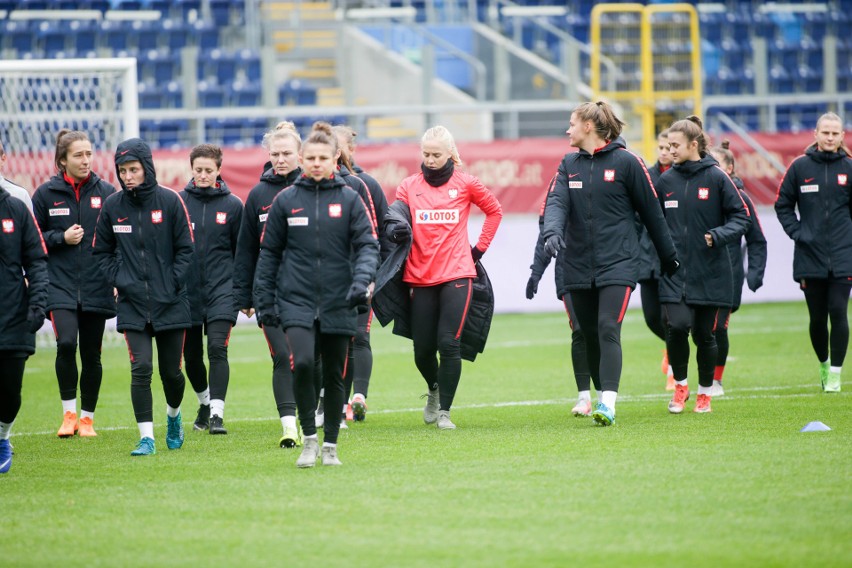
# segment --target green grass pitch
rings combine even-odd
[[[169,452],[165,444],[165,405],[158,377],[153,378],[158,455],[144,459],[128,456],[138,437],[130,402],[128,354],[119,334],[109,333],[104,349],[104,379],[96,419],[97,439],[57,439],[61,410],[53,368],[54,348],[48,344],[28,361],[21,412],[12,433],[16,453],[10,474],[0,476],[0,564],[4,566],[428,566],[852,566],[852,398],[852,374],[838,396],[819,393],[816,360],[809,345],[805,303],[746,305],[732,317],[730,359],[725,378],[727,395],[714,401],[712,414],[670,416],[660,363],[662,344],[646,329],[639,310],[628,311],[623,330],[624,365],[615,427],[601,428],[568,413],[576,394],[570,368],[568,320],[563,313],[496,316],[486,351],[475,364],[465,363],[453,415],[459,430],[443,432],[422,423],[424,383],[414,367],[411,344],[375,324],[373,334],[374,367],[367,420],[341,433],[339,454],[344,467],[298,470],[294,464],[299,451],[278,449],[280,427],[271,392],[271,364],[264,340],[255,325],[237,327],[230,342],[231,380],[225,419],[230,434],[216,437],[188,430],[183,449]],[[198,404],[188,384],[182,412],[190,427]],[[831,432],[799,433],[805,424],[816,419],[830,425]],[[693,347],[690,386],[697,387]]]

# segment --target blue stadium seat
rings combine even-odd
[[[220,84],[227,84],[233,82],[237,76],[237,63],[236,56],[221,49],[218,48],[199,52],[199,61],[198,65],[199,79],[213,79]]]
[[[771,93],[792,93],[794,90],[794,82],[793,78],[784,66],[776,63],[770,70],[769,75],[769,89]]]
[[[251,83],[236,81],[230,87],[226,87],[226,99],[229,105],[234,106],[246,107],[257,106],[261,105],[261,88],[259,84],[255,83]]]
[[[225,93],[224,88],[215,83],[204,81],[200,81],[197,85],[198,93],[198,99],[199,107],[206,108],[217,108],[225,106]]]
[[[169,81],[165,86],[162,92],[163,108],[181,108],[183,104],[182,85],[177,81]]]
[[[141,10],[143,7],[143,2],[139,0],[112,0],[112,5],[113,9],[122,10]]]
[[[178,77],[180,73],[180,54],[170,52],[167,50],[146,50],[139,53],[138,59],[140,63],[140,77],[144,80],[149,80],[159,84],[164,84]]]
[[[103,20],[100,24],[100,29],[101,47],[117,52],[123,50],[128,50],[134,47],[129,40],[131,33],[130,26],[123,21]]]
[[[279,88],[279,104],[283,105],[301,105],[310,106],[316,104],[317,96],[317,92],[315,88],[308,84],[295,78],[284,83]]]
[[[2,34],[0,37],[3,47],[10,49],[14,49],[19,55],[31,52],[37,48],[33,31],[31,31],[30,23],[25,20],[8,20],[0,22],[0,30]]]
[[[813,93],[822,91],[823,81],[823,74],[815,69],[803,64],[795,68],[794,77],[797,92],[806,92]]]
[[[54,21],[45,20],[38,23],[37,35],[40,52],[50,58],[55,58],[57,53],[67,50],[67,40],[68,34],[64,24]]]
[[[91,22],[80,20],[73,20],[66,25],[73,39],[73,45],[77,52],[89,52],[97,49],[97,36],[94,24]]]
[[[236,53],[237,65],[237,69],[240,74],[244,75],[245,80],[252,82],[261,80],[261,63],[259,53],[250,49],[243,49]]]
[[[137,87],[138,91],[138,103],[140,109],[158,109],[162,107],[162,101],[161,90],[157,85],[143,81],[139,83]]]
[[[172,4],[178,15],[183,18],[187,18],[193,10],[197,16],[200,16],[201,10],[201,0],[175,0]]]
[[[133,44],[140,51],[156,49],[160,46],[158,45],[160,27],[157,23],[145,21],[133,21],[131,25],[132,30]]]
[[[227,26],[231,24],[231,2],[228,0],[209,0],[210,11],[213,21],[217,26],[222,27]]]
[[[186,47],[190,42],[190,33],[189,29],[182,21],[173,19],[166,19],[161,21],[161,25],[159,34],[160,38],[159,44],[163,47],[172,50],[177,50]]]
[[[194,39],[194,44],[201,50],[209,50],[219,48],[219,41],[218,28],[209,22],[199,20],[191,23],[191,35]]]

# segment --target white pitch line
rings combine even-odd
[[[814,397],[824,394],[817,392],[778,394],[754,394],[750,395],[738,393],[760,392],[788,390],[814,387],[812,384],[783,386],[780,385],[737,389],[727,392],[721,400],[772,399]],[[487,403],[478,403],[454,405],[454,409],[473,409],[560,405],[572,403],[576,399],[570,398],[565,398]],[[655,393],[635,395],[619,395],[618,403],[643,402],[654,400],[664,400],[670,398],[671,394],[667,393]],[[382,409],[372,410],[370,414],[397,414],[423,411],[423,407],[412,407],[410,408]],[[272,416],[229,419],[229,423],[236,422],[256,422],[275,421],[276,417]],[[55,431],[43,431],[39,432],[13,432],[11,436],[30,436],[55,435]],[[111,427],[99,427],[98,431],[120,431],[136,429],[135,426],[115,426]],[[842,396],[847,393],[837,395]]]

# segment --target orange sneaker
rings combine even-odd
[[[712,411],[711,406],[711,396],[706,394],[699,394],[697,397],[696,404],[693,412],[700,413],[708,413]]]
[[[58,431],[56,436],[63,438],[71,437],[78,431],[78,425],[77,414],[70,411],[65,411],[62,425]]]
[[[668,409],[670,413],[679,414],[683,412],[685,403],[689,398],[689,391],[688,386],[675,384],[675,391],[672,399],[668,404]]]
[[[84,417],[79,420],[79,428],[78,433],[80,437],[94,437],[98,434],[94,431],[92,418],[88,417]]]
[[[674,377],[670,373],[667,377],[665,390],[668,391],[674,391],[675,389],[676,383]]]
[[[663,356],[661,364],[661,370],[663,374],[667,374],[668,373],[669,361],[667,351],[667,349],[663,349]]]

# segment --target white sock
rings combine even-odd
[[[174,408],[170,407],[167,403],[167,416],[174,418],[180,414],[180,407]]]
[[[11,429],[14,423],[14,421],[10,423],[0,422],[0,440],[8,440],[10,436]]]
[[[589,401],[591,400],[590,395],[590,391],[588,390],[584,390],[586,391],[579,391],[578,394],[578,401]]]
[[[80,417],[81,419],[86,418],[92,419],[93,421],[94,416],[94,412],[87,411],[83,410],[81,410]]]
[[[601,394],[601,402],[610,409],[615,410],[615,406],[617,395],[617,391],[603,391]]]
[[[224,413],[225,401],[220,399],[212,399],[209,401],[211,412],[211,416],[216,415],[220,417],[220,418],[224,418]]]
[[[698,390],[698,394],[701,395],[711,395],[711,391],[712,387],[707,387],[699,385]]]
[[[318,440],[318,434],[313,434],[315,435],[310,435],[304,436],[304,439],[307,440]]]
[[[352,400],[359,399],[363,401],[367,398],[362,394],[360,393],[355,393],[352,398]]]
[[[688,381],[685,377],[683,380],[677,380],[676,383],[678,385],[684,386],[688,386]]]
[[[336,448],[337,443],[332,443],[324,442],[323,445],[324,449],[325,447]]]
[[[830,369],[830,373],[833,373],[840,374],[841,372],[842,367],[838,366],[837,367],[833,366],[831,366]]]
[[[667,371],[667,376],[669,377],[673,377],[673,370],[671,365],[669,365]]]
[[[321,388],[319,395],[320,398],[323,398],[324,396],[324,388]]]
[[[201,405],[210,405],[210,391],[208,386],[204,391],[195,393]]]
[[[140,434],[140,438],[148,437],[149,438],[154,439],[154,429],[153,422],[138,422],[138,426]]]
[[[75,414],[77,413],[76,408],[76,399],[71,399],[69,400],[62,400],[63,416],[65,412],[71,412]]]
[[[296,416],[282,416],[280,418],[283,430],[292,429],[296,429]]]
[[[603,401],[602,400],[602,391],[596,391],[596,400],[599,402]]]
[[[723,383],[721,382],[723,381],[714,379],[713,381],[713,385],[715,386],[720,385]]]

